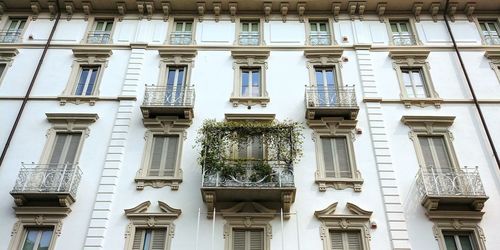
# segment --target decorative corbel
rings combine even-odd
[[[464,12],[470,22],[473,22],[474,21],[472,16],[475,9],[475,7],[476,3],[468,3],[465,5]]]
[[[124,16],[126,12],[126,6],[125,2],[118,2],[116,3],[117,7],[117,10],[119,14],[118,21],[122,21]]]
[[[68,21],[71,20],[74,10],[74,6],[73,2],[69,1],[65,1],[64,4],[67,15],[67,19]]]
[[[40,9],[40,5],[38,1],[31,1],[30,4],[32,12],[32,20],[36,20],[39,14],[41,7]]]
[[[0,17],[4,14],[6,7],[4,3],[2,2],[0,2]]]
[[[154,10],[154,3],[151,1],[147,1],[149,2],[145,2],[145,4],[144,4],[146,9],[147,15],[147,20],[151,20]]]
[[[161,1],[162,10],[164,15],[163,20],[166,21],[168,20],[170,11],[170,3],[167,1],[163,1],[162,3]]]
[[[237,3],[233,2],[231,3],[229,3],[229,10],[231,21],[232,22],[234,23],[236,18],[237,7]]]
[[[87,21],[88,21],[88,19],[90,15],[92,10],[92,6],[90,1],[86,1],[82,2],[82,7],[84,14],[84,20]]]
[[[362,20],[363,20],[364,16],[364,12],[366,7],[366,2],[359,2],[358,5],[358,9],[359,19]]]
[[[215,21],[218,22],[219,22],[220,15],[221,9],[221,3],[219,2],[214,2],[213,5],[213,10],[215,18]]]
[[[55,16],[57,12],[57,7],[55,1],[51,0],[48,3],[48,8],[50,16],[50,19],[51,21],[54,20]]]
[[[434,2],[436,3],[431,3],[430,11],[429,9],[431,15],[434,22],[437,22],[437,16],[439,11],[440,3],[438,2]]]
[[[139,20],[142,20],[144,15],[144,2],[142,1],[137,1],[137,9],[139,13]]]
[[[350,17],[353,22],[355,18],[355,12],[357,7],[357,3],[355,2],[349,2],[347,11],[348,11]]]
[[[456,21],[455,20],[455,14],[457,9],[457,5],[459,5],[455,2],[451,3],[449,3],[448,10],[447,9],[448,15],[449,15],[452,22]]]
[[[268,2],[265,2],[263,6],[264,10],[265,20],[265,22],[269,22],[269,18],[272,8],[272,3]]]
[[[423,4],[422,2],[415,2],[413,6],[412,11],[414,14],[415,18],[417,22],[420,22],[420,15],[422,10]]]
[[[386,2],[381,2],[383,3],[378,3],[377,5],[377,9],[376,11],[379,17],[380,22],[384,22],[384,16],[387,4]]]
[[[335,21],[338,21],[338,17],[340,12],[341,3],[339,2],[336,2],[332,3],[332,10],[333,16]]]
[[[197,10],[199,18],[199,22],[202,22],[205,10],[205,2],[197,2]]]
[[[287,3],[281,3],[280,6],[280,10],[282,17],[283,22],[286,22],[288,12],[288,8],[289,4]]]
[[[302,24],[304,21],[304,15],[305,11],[306,3],[300,2],[297,5],[297,10],[299,18],[299,20]]]

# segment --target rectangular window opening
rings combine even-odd
[[[407,97],[412,98],[429,98],[430,96],[427,86],[422,68],[401,68],[403,82]]]

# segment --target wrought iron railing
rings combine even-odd
[[[239,35],[239,44],[242,45],[259,45],[260,43],[260,34],[257,32],[241,32]]]
[[[489,45],[500,45],[500,37],[497,36],[485,35],[484,40],[485,38],[485,43]]]
[[[331,37],[329,33],[315,33],[309,35],[309,41],[310,45],[331,45]]]
[[[272,170],[269,174],[258,174],[253,165],[254,161],[249,161],[244,168],[243,173],[235,174],[224,174],[220,171],[210,171],[204,170],[202,178],[202,187],[260,187],[262,188],[267,187],[271,188],[284,187],[294,187],[294,177],[293,168],[289,165],[276,163],[270,162],[272,161],[267,162],[270,166]],[[226,166],[227,168],[232,166]]]
[[[145,106],[162,106],[185,107],[189,107],[194,105],[195,96],[194,87],[193,85],[178,87],[174,88],[173,86],[164,86],[146,85],[145,94],[143,104]]]
[[[3,30],[5,31],[0,31],[0,43],[15,43],[19,41],[21,35],[21,31],[23,30]]]
[[[78,164],[72,164],[68,163],[64,164],[25,164],[23,163],[14,187],[11,193],[68,193],[75,197],[77,192],[77,189],[81,179],[82,172],[78,166]]]
[[[417,185],[421,196],[427,195],[428,196],[450,196],[461,197],[482,196],[486,196],[484,189],[477,167],[474,169],[466,168],[458,170],[442,171],[436,169],[432,167],[421,167],[417,174]]]
[[[111,32],[109,31],[90,31],[87,37],[87,43],[94,44],[106,44],[110,43],[111,37]]]
[[[192,32],[184,32],[174,31],[176,32],[172,32],[170,36],[170,44],[177,45],[188,45],[192,43]]]
[[[322,108],[349,107],[357,107],[355,91],[354,86],[346,86],[348,85],[338,88],[333,87],[313,86],[307,86],[305,95],[306,103],[308,108]]]
[[[393,34],[393,41],[394,45],[401,46],[405,46],[416,45],[416,40],[414,35],[412,34]]]

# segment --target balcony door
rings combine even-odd
[[[167,69],[166,83],[165,104],[170,105],[180,105],[184,103],[186,96],[185,91],[186,93],[186,76],[187,66],[169,66]]]
[[[317,99],[318,97],[317,104],[320,106],[334,106],[337,102],[337,88],[335,68],[333,67],[315,67],[315,73],[317,92]]]
[[[328,27],[328,22],[311,22],[310,25],[310,44],[313,45],[329,45],[331,44],[330,39],[330,35]]]
[[[401,22],[390,22],[390,25],[393,36],[393,41],[395,45],[414,45],[415,43],[413,40],[413,36],[411,30],[409,22],[399,21]]]

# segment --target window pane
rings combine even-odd
[[[335,84],[334,71],[330,69],[327,69],[325,72],[326,75],[327,85],[332,86],[336,85]]]
[[[252,96],[257,97],[261,96],[260,95],[260,71],[258,70],[253,70],[252,73]]]
[[[243,23],[242,24],[242,31],[244,32],[248,32],[249,30],[249,23],[245,23],[247,22]]]
[[[316,84],[319,86],[323,85],[323,73],[321,69],[316,69]]]
[[[79,80],[76,91],[75,92],[76,95],[82,95],[83,91],[84,90],[87,79],[89,73],[89,69],[87,68],[82,68],[82,69]]]
[[[192,23],[186,23],[185,28],[185,30],[183,31],[190,32],[192,29]]]
[[[51,240],[53,232],[53,230],[51,229],[44,229],[42,233],[39,245],[38,250],[48,250],[50,245]]]
[[[408,28],[408,24],[406,23],[399,23],[401,31],[401,32],[408,33],[409,29]]]
[[[319,26],[319,30],[325,32],[327,31],[327,28],[326,23],[320,23]]]
[[[109,21],[107,22],[106,23],[105,31],[111,31],[113,24],[114,23]]]
[[[176,25],[176,26],[175,30],[178,31],[183,31],[183,23],[181,23],[177,22]]]
[[[61,133],[57,133],[56,136],[49,163],[52,164],[60,164],[61,162],[61,158],[64,146],[66,139],[68,136],[68,134]]]
[[[251,157],[254,159],[263,159],[263,148],[262,141],[260,136],[253,136],[255,137],[251,138],[251,153],[252,151]]]
[[[0,78],[2,76],[6,66],[6,64],[0,64]]]
[[[444,237],[446,248],[446,250],[458,250],[457,245],[456,247],[454,236],[452,235],[445,235]]]
[[[169,70],[167,76],[167,85],[173,85],[175,80],[176,70],[176,68],[169,68]]]
[[[241,95],[244,96],[248,96],[249,94],[249,73],[251,73],[247,70],[242,70],[242,84],[241,82],[242,90]]]
[[[460,243],[462,250],[474,250],[471,240],[470,236],[468,235],[460,235],[459,238]]]
[[[26,238],[24,242],[22,250],[32,250],[36,247],[35,246],[36,239],[38,235],[38,230],[34,229],[27,229],[27,233]]]
[[[62,163],[75,163],[76,161],[76,155],[80,141],[81,137],[81,134],[68,134],[69,138],[66,141],[67,146],[66,144],[67,149],[66,154]]]
[[[429,141],[429,138],[424,136],[419,136],[419,141],[422,152],[424,159],[425,167],[429,168],[435,168],[436,166],[433,159]]]
[[[143,244],[143,248],[141,249],[148,250],[149,250],[151,246],[151,237],[152,231],[148,229],[146,230],[145,231],[144,240]]]
[[[437,162],[439,163],[439,167],[441,171],[450,171],[451,165],[449,160],[449,156],[444,139],[442,136],[438,136],[440,137],[431,137],[432,139],[437,158]]]
[[[395,33],[399,33],[398,32],[397,24],[396,23],[391,23],[390,25],[391,27],[391,31]]]
[[[104,22],[100,21],[98,22],[97,22],[95,30],[98,31],[102,31],[104,26]]]
[[[178,73],[178,77],[177,84],[178,86],[183,85],[184,81],[184,68],[179,68]]]
[[[92,69],[86,92],[86,95],[92,95],[95,84],[98,71],[97,67],[96,69],[95,67],[94,69]]]

